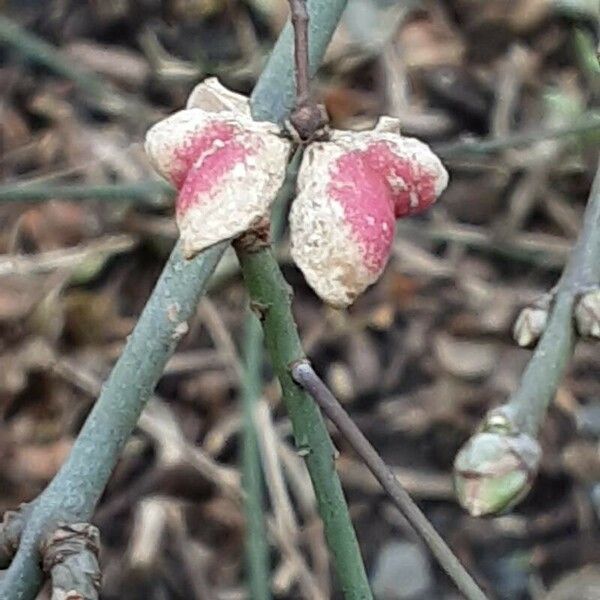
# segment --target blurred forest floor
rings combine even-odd
[[[487,410],[504,399],[516,385],[531,352],[514,345],[510,333],[518,309],[554,286],[578,230],[600,145],[600,76],[595,58],[598,0],[462,0],[432,1],[352,0],[315,86],[337,128],[367,128],[380,113],[401,117],[406,134],[420,137],[440,150],[452,179],[440,202],[423,217],[400,221],[393,257],[383,279],[345,313],[320,304],[290,261],[285,238],[278,251],[286,276],[295,289],[295,311],[307,352],[316,367],[462,560],[501,599],[567,600],[600,598],[600,351],[592,343],[580,343],[542,433],[543,463],[531,494],[511,514],[481,521],[467,516],[454,501],[450,469],[456,452]],[[101,93],[89,76],[70,79],[25,57],[18,43],[0,49],[0,511],[36,497],[64,460],[82,422],[143,307],[177,234],[169,199],[158,194],[132,200],[65,200],[60,193],[45,202],[14,203],[2,197],[2,186],[31,181],[50,187],[71,183],[94,186],[157,181],[141,147],[145,129],[164,114],[182,107],[193,84],[211,74],[233,89],[249,93],[288,13],[285,0],[4,0],[1,13],[62,50],[64,61],[107,81]],[[227,254],[213,283],[113,476],[94,519],[102,533],[103,599],[246,599],[243,570],[244,517],[237,497],[240,417],[237,366],[246,299],[233,255]],[[273,460],[271,512],[274,516],[273,583],[277,598],[337,598],[310,487],[266,361],[261,443]],[[370,575],[379,598],[450,600],[458,595],[361,464],[332,429],[340,454],[338,464]],[[577,132],[516,146],[514,135],[572,126]],[[458,141],[483,138],[498,142],[495,150]],[[407,582],[403,590],[390,589],[390,583]]]

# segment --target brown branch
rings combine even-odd
[[[324,128],[328,120],[324,107],[316,103],[310,93],[309,39],[309,16],[305,0],[289,0],[291,19],[294,35],[294,67],[296,86],[296,107],[290,117],[290,122],[301,142],[307,143],[325,134]]]
[[[371,471],[396,506],[426,543],[445,571],[453,580],[462,593],[470,600],[485,600],[486,596],[402,486],[390,468],[384,461],[324,383],[315,372],[307,360],[299,360],[291,365],[291,373],[294,381],[310,394],[325,414],[330,419]]]
[[[295,67],[296,89],[297,98],[296,103],[299,108],[309,101],[310,89],[309,61],[308,28],[309,18],[306,6],[306,0],[289,0],[291,15],[291,19],[294,31],[294,53]]]

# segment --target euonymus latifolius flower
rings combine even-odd
[[[324,301],[335,307],[347,307],[366,288],[379,278],[390,255],[397,219],[418,213],[429,207],[446,187],[449,178],[441,162],[428,146],[418,140],[401,136],[398,120],[383,116],[371,131],[333,131],[329,140],[311,143],[305,152],[299,174],[297,195],[290,213],[290,229],[292,256],[309,284]],[[267,214],[283,181],[292,143],[283,137],[275,124],[252,120],[248,99],[221,86],[216,79],[208,79],[193,90],[186,108],[153,126],[146,136],[146,150],[157,171],[171,181],[178,190],[176,213],[185,255],[190,258],[211,245],[240,235]]]
[[[324,301],[335,307],[349,306],[361,292],[379,278],[389,258],[395,231],[396,219],[419,213],[429,207],[446,187],[449,178],[441,162],[427,145],[415,139],[400,136],[399,120],[383,116],[372,131],[333,131],[329,141],[313,143],[306,151],[298,178],[298,194],[292,206],[290,217],[292,256],[311,286]]]
[[[175,185],[178,191],[176,203],[176,217],[182,241],[184,256],[191,258],[211,245],[240,235],[267,214],[284,179],[291,143],[280,135],[279,127],[269,122],[257,122],[251,118],[248,98],[228,90],[212,77],[198,85],[190,96],[186,108],[155,124],[147,133],[145,146],[147,154],[157,171]]]

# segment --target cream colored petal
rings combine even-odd
[[[194,154],[194,146],[203,132],[218,128],[235,132],[252,132],[266,138],[274,138],[280,146],[290,147],[290,142],[279,136],[279,130],[275,124],[264,122],[258,122],[242,117],[237,117],[231,113],[211,113],[199,108],[193,108],[179,111],[152,126],[146,134],[145,145],[145,150],[153,166],[157,172],[177,186],[181,185],[186,170],[193,164]],[[217,144],[220,137],[216,136]]]

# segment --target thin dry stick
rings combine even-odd
[[[275,522],[283,533],[296,542],[298,535],[297,523],[291,501],[285,483],[283,472],[277,451],[277,436],[271,418],[269,407],[265,400],[259,399],[254,408],[253,417],[258,437],[266,483],[272,503]]]
[[[437,154],[443,158],[449,158],[464,155],[483,155],[508,149],[532,144],[543,140],[594,133],[600,129],[600,119],[597,112],[591,111],[582,116],[580,120],[561,127],[527,131],[511,134],[504,137],[464,140],[453,142],[434,144],[433,148]]]
[[[311,395],[326,415],[334,424],[369,468],[394,503],[426,543],[440,564],[465,596],[470,600],[486,600],[486,596],[401,485],[390,468],[383,460],[324,383],[315,372],[307,360],[301,360],[291,364],[291,373],[294,380]]]
[[[285,540],[287,544],[296,549],[296,554],[301,555],[298,549],[299,531],[291,501],[285,483],[277,447],[279,441],[272,422],[269,407],[265,400],[260,399],[254,410],[254,417],[259,443],[267,487],[273,509],[273,526],[281,540]],[[304,564],[296,560],[287,560],[288,565],[283,565],[286,579],[297,580],[303,597],[312,600],[326,599],[329,595],[319,585],[312,573],[308,577]],[[278,576],[274,575],[273,579],[275,591]],[[321,548],[324,541],[320,535]]]
[[[80,267],[82,263],[91,259],[97,260],[104,256],[109,257],[116,254],[127,252],[135,247],[137,240],[134,236],[122,234],[105,236],[74,247],[48,251],[31,255],[0,255],[0,277],[10,275],[21,275],[26,276],[49,272],[58,269],[72,269]]]

